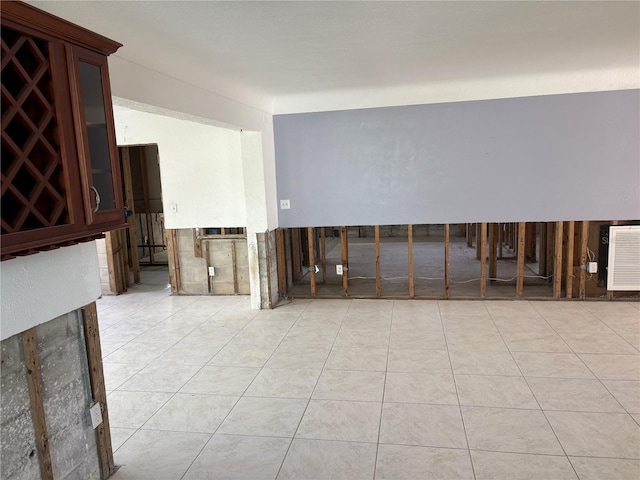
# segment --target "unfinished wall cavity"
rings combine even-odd
[[[89,423],[87,414],[92,398],[80,310],[77,310],[35,327],[35,342],[41,380],[42,399],[53,477],[57,479],[100,479],[100,470],[95,431]],[[1,478],[11,480],[40,478],[40,466],[25,361],[22,333],[3,340],[1,344],[2,356],[1,389],[2,401],[0,405]]]

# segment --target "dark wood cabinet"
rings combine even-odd
[[[123,198],[106,57],[120,48],[120,44],[20,2],[4,1],[1,6],[2,89],[1,216],[1,249],[3,258],[91,239],[108,230],[125,227]]]

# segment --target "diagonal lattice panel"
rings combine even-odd
[[[2,186],[1,190],[2,234],[66,224],[69,218],[59,135],[56,123],[55,100],[53,96],[50,55],[48,42],[23,35],[9,28],[2,28],[2,58],[1,62],[2,94]]]

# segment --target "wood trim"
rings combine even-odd
[[[94,402],[99,403],[102,409],[102,422],[96,429],[96,439],[100,465],[101,479],[105,479],[111,476],[116,470],[113,456],[107,400],[104,377],[96,302],[86,305],[82,310],[84,331],[92,395]]]
[[[343,290],[343,296],[346,297],[348,296],[348,277],[349,273],[348,268],[349,268],[348,255],[348,230],[346,226],[342,226],[340,235],[341,239],[341,258],[343,270],[342,280]]]
[[[567,222],[566,236],[567,240],[566,247],[566,279],[565,284],[566,294],[566,298],[572,298],[573,294],[573,275],[574,277],[573,269],[574,247],[574,242],[575,226],[574,221]]]
[[[522,298],[524,291],[524,275],[525,253],[525,223],[523,222],[518,223],[517,248],[517,271],[516,294],[517,298]]]
[[[581,265],[585,265],[587,261],[587,249],[588,243],[589,225],[589,221],[582,221],[580,228],[580,260],[578,269],[579,273],[579,283],[578,298],[583,299],[585,298],[586,290],[586,270],[580,267]]]
[[[35,336],[35,326],[21,333],[24,352],[24,361],[26,369],[26,375],[29,391],[32,417],[39,460],[40,471],[42,480],[53,480],[53,474],[49,442],[42,393],[42,381],[40,373],[40,367]]]
[[[450,300],[450,228],[449,224],[444,224],[444,258],[445,292],[445,298]]]
[[[409,284],[409,298],[414,298],[415,296],[414,274],[413,253],[413,225],[409,223],[408,227],[408,262]]]
[[[119,49],[123,45],[110,39],[32,6],[22,2],[15,2],[2,2],[2,14],[3,20],[8,19],[34,30],[64,41],[73,43],[106,55],[110,55]]]
[[[375,254],[376,276],[376,297],[380,298],[381,294],[381,277],[380,254],[380,229],[379,225],[374,225],[375,247]]]
[[[480,223],[480,238],[478,242],[480,246],[480,278],[480,298],[486,298],[487,274],[487,264],[486,260],[487,246],[487,223]]]
[[[555,299],[559,299],[561,294],[562,278],[562,264],[563,242],[563,222],[560,221],[555,222],[554,249],[553,291],[553,296]]]
[[[309,258],[309,271],[311,297],[316,297],[316,274],[314,269],[315,265],[314,237],[314,227],[308,227],[307,230],[308,252]]]

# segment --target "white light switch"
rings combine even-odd
[[[100,403],[96,403],[91,407],[90,408],[90,414],[91,418],[92,426],[94,429],[98,427],[102,422],[103,421],[101,407]]]
[[[290,200],[288,199],[284,199],[286,200],[280,200],[280,208],[283,209],[290,209]]]

